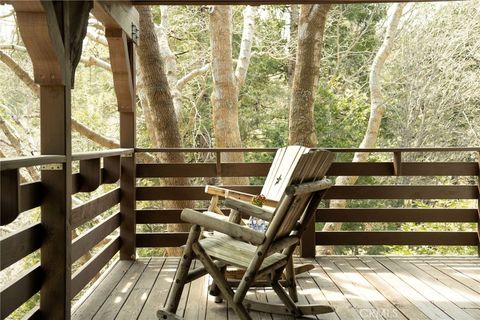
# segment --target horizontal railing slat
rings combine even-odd
[[[13,279],[2,287],[0,294],[0,316],[3,320],[40,290],[44,279],[42,270],[39,263],[36,265],[21,273],[21,275]]]
[[[478,199],[478,187],[471,185],[415,185],[411,186],[405,185],[377,185],[373,186],[361,185],[353,186],[334,186],[327,190],[324,197],[326,199],[412,199]]]
[[[270,163],[222,163],[220,166],[220,174],[217,174],[217,168],[215,163],[184,163],[182,164],[137,164],[137,178],[143,178],[166,177],[243,177],[266,176],[271,165]],[[403,162],[400,176],[475,176],[479,175],[479,171],[478,164],[474,162]],[[394,166],[393,162],[366,162],[362,163],[342,162],[334,162],[326,174],[329,176],[395,176]]]
[[[333,186],[325,194],[325,199],[478,199],[478,187],[471,185],[433,185],[429,186],[423,185],[419,186],[377,185],[373,186],[359,185],[353,186]],[[159,186],[157,187],[137,187],[137,200],[141,201],[148,200],[209,200],[211,196],[204,193],[204,186]],[[227,188],[253,194],[258,194],[261,190],[261,186],[224,186]]]
[[[181,246],[185,244],[188,236],[188,232],[171,232],[167,233],[137,233],[136,237],[136,241],[137,247],[177,247]]]
[[[448,246],[452,245],[463,246],[477,246],[479,243],[477,232],[450,232],[446,231],[442,232],[412,232],[390,231],[340,231],[336,232],[316,232],[316,244],[319,245],[444,245]]]
[[[37,156],[33,156],[10,158],[6,158],[0,159],[0,171],[15,169],[26,167],[37,166],[46,164],[59,163],[63,163],[66,161],[66,157],[61,155],[39,155]]]
[[[400,176],[477,176],[479,172],[478,164],[474,162],[402,162]],[[329,176],[395,176],[394,166],[393,162],[365,162],[361,163],[343,162],[334,162],[326,174]]]
[[[39,249],[41,246],[43,238],[43,230],[41,224],[37,223],[26,227],[1,239],[0,240],[0,270],[3,270],[33,252]]]
[[[120,202],[120,188],[115,188],[117,189],[112,190],[77,207],[72,210],[72,228],[76,228],[87,222],[91,220],[100,214],[106,211],[114,206]]]
[[[148,200],[208,200],[212,197],[204,192],[206,186],[164,186],[160,187],[137,187],[136,192],[137,201]],[[243,192],[254,194],[258,194],[261,190],[261,186],[222,186],[222,187]]]
[[[72,161],[85,160],[101,158],[120,155],[131,154],[134,152],[134,148],[119,148],[115,149],[110,149],[99,151],[95,151],[79,153],[76,153],[72,155]]]
[[[478,219],[477,209],[436,209],[424,208],[420,209],[410,208],[386,208],[382,209],[376,208],[354,208],[338,209],[322,208],[317,210],[316,217],[316,222],[441,222],[464,223],[476,223]],[[137,224],[159,224],[182,223],[180,216],[182,209],[138,209],[136,212],[136,220]],[[195,210],[202,212],[208,210],[205,208],[195,208]],[[222,209],[227,216],[230,209]]]
[[[477,209],[436,209],[424,208],[420,209],[404,208],[352,208],[340,209],[326,208],[324,209],[318,209],[316,215],[316,222],[439,222],[474,223],[478,222]]]
[[[410,148],[407,147],[403,148],[328,148],[313,148],[313,150],[320,149],[343,153],[366,152],[374,153],[409,152],[449,152],[464,151],[468,152],[475,151],[480,151],[480,147],[432,147]],[[179,153],[190,152],[206,153],[217,152],[274,152],[279,148],[135,148],[135,152],[181,152]]]
[[[78,270],[75,273],[72,277],[71,288],[71,298],[73,299],[98,273],[111,259],[118,251],[120,248],[120,237],[116,237],[116,238],[112,240],[99,252],[86,263]]]
[[[38,181],[36,182],[28,183],[20,185],[20,213],[34,208],[40,206],[43,200],[43,187],[42,182]]]
[[[271,165],[271,163],[223,163],[220,165],[219,176],[217,173],[217,167],[215,163],[185,163],[183,164],[137,164],[137,178],[170,177],[214,177],[218,176],[225,177],[241,177],[266,176]]]
[[[71,262],[73,263],[86,253],[120,226],[120,213],[115,213],[91,229],[90,230],[73,241],[71,249]]]

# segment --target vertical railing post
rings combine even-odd
[[[121,148],[135,148],[136,143],[135,82],[135,76],[134,43],[129,39],[124,31],[120,29],[113,29],[107,28],[105,33],[107,38],[108,43],[115,90],[120,116],[120,144]],[[121,171],[120,184],[121,194],[120,209],[121,217],[120,236],[121,240],[120,259],[125,260],[136,260],[136,219],[135,215],[136,201],[136,170],[135,151],[132,154],[121,156]]]
[[[41,265],[44,276],[40,294],[40,311],[44,319],[70,319],[71,305],[71,258],[70,254],[71,242],[71,193],[72,183],[71,160],[71,92],[76,65],[80,57],[82,45],[88,22],[88,17],[92,4],[88,2],[17,1],[13,2],[21,35],[32,61],[35,82],[40,85],[40,128],[41,154],[65,156],[66,162],[59,166],[45,166],[41,172],[43,195],[41,210],[41,221],[44,234],[41,249]],[[70,21],[75,14],[75,22]]]
[[[477,192],[478,196],[477,203],[477,236],[478,240],[477,251],[478,256],[480,257],[480,151],[478,151],[477,154],[478,173],[477,182]]]
[[[312,220],[307,225],[302,237],[300,245],[300,253],[301,257],[306,258],[314,258],[316,253],[316,241],[315,222],[315,218],[316,212],[313,216]]]

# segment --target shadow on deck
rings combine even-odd
[[[334,256],[311,259],[303,259],[295,262],[311,262],[316,264],[316,268],[309,273],[297,278],[300,294],[300,303],[326,303],[335,307],[336,313],[322,316],[318,319],[480,319],[480,259],[476,257],[432,256],[405,257],[365,256]],[[156,309],[164,304],[178,265],[179,258],[144,258],[134,262],[118,261],[103,278],[98,280],[76,305],[73,312],[73,319],[156,319]],[[207,288],[210,278],[206,276],[195,281],[185,289],[177,314],[183,314],[185,319],[238,319],[232,310],[227,308],[226,303],[216,304],[213,298],[207,295]],[[278,303],[278,299],[271,288],[252,290],[249,294],[260,300]],[[252,312],[252,319],[287,319],[290,317],[282,317]]]

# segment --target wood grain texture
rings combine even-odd
[[[39,264],[37,264],[32,267],[22,272],[12,280],[6,283],[2,284],[2,288],[0,292],[0,319],[6,319],[9,315],[40,290],[41,287],[44,280],[44,275]]]
[[[72,242],[71,255],[72,263],[73,263],[90,250],[109,235],[120,226],[120,213],[115,213],[89,230],[84,234],[77,238]]]
[[[23,228],[7,236],[0,239],[0,270],[3,270],[26,256],[40,248],[44,237],[43,229],[40,223],[37,223]]]
[[[295,260],[295,264],[302,263],[314,263],[315,268],[297,279],[300,292],[300,303],[319,304],[326,304],[335,308],[335,312],[320,318],[335,320],[370,319],[413,319],[417,320],[440,319],[469,319],[478,315],[480,296],[477,282],[459,271],[447,266],[452,265],[459,269],[468,269],[470,273],[480,273],[479,257],[471,256],[434,256],[396,257],[364,256],[326,256],[313,259]],[[178,258],[153,258],[148,261],[133,262],[137,272],[126,272],[129,268],[114,268],[86,299],[74,314],[74,319],[92,319],[103,305],[101,315],[116,315],[120,317],[131,315],[140,319],[153,319],[158,308],[163,306],[178,265]],[[193,320],[222,319],[228,318],[237,319],[226,303],[217,304],[207,295],[208,277],[201,277],[190,286],[185,288],[178,314]],[[259,288],[250,291],[249,298],[265,302],[278,302],[270,289]],[[249,312],[253,320],[271,320],[290,319],[283,316]],[[119,303],[110,303],[114,297],[118,297]]]
[[[72,209],[72,216],[71,220],[72,228],[76,228],[91,220],[100,214],[106,211],[114,206],[120,202],[121,197],[120,188],[116,188],[83,204]]]

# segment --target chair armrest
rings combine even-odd
[[[245,202],[251,203],[252,199],[256,196],[251,194],[247,193],[214,186],[207,185],[205,188],[205,193],[214,196],[219,196],[223,198],[231,198],[241,200]],[[263,203],[267,206],[275,208],[278,204],[278,202],[274,200],[269,199],[265,199]]]
[[[207,212],[202,213],[191,209],[184,209],[181,214],[181,219],[186,222],[199,225],[203,227],[223,233],[240,240],[252,243],[253,244],[258,245],[263,243],[265,239],[265,235],[263,233],[255,231],[249,228],[224,220],[215,213]]]
[[[240,212],[263,220],[270,221],[273,219],[273,213],[258,206],[237,199],[231,198],[227,198],[225,201],[225,206],[239,211]]]
[[[323,179],[317,181],[305,183],[304,184],[292,185],[286,188],[285,193],[289,195],[299,195],[304,194],[310,192],[315,192],[323,190],[330,188],[333,184],[329,179]]]

